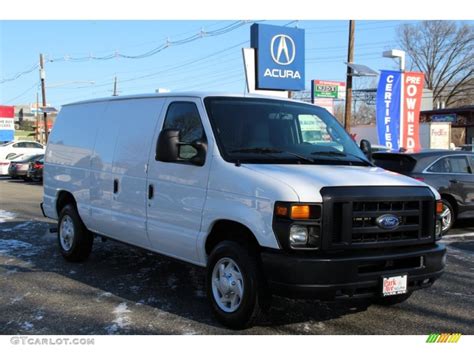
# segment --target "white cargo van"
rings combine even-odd
[[[439,195],[435,190],[416,180],[374,167],[333,116],[317,106],[294,101],[254,96],[191,93],[187,94],[158,94],[99,99],[63,106],[50,136],[45,158],[43,211],[46,216],[58,220],[58,245],[63,256],[70,261],[83,261],[91,252],[94,236],[107,237],[207,268],[207,292],[217,318],[228,327],[241,328],[251,325],[268,303],[271,294],[320,299],[348,299],[365,298],[388,305],[404,301],[414,290],[430,286],[444,272],[445,248],[437,243],[441,235],[437,212]],[[312,127],[317,130],[317,135],[307,133]],[[301,127],[303,120],[305,125],[304,136]],[[367,154],[371,148],[364,145]]]

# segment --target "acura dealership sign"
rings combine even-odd
[[[256,89],[272,90],[304,90],[305,86],[304,77],[305,53],[304,46],[304,30],[300,29],[278,26],[258,24],[251,25],[251,47],[256,49]]]

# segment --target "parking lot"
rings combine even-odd
[[[416,292],[407,302],[390,308],[363,304],[321,303],[314,301],[297,301],[274,297],[270,312],[259,325],[241,332],[235,332],[224,328],[215,321],[205,295],[203,270],[138,249],[134,249],[116,242],[96,239],[90,259],[83,263],[68,263],[60,255],[56,245],[56,237],[48,231],[54,224],[42,216],[39,207],[42,197],[42,188],[40,184],[0,178],[0,334],[269,334],[427,334],[435,332],[459,332],[463,334],[474,334],[473,310],[474,302],[474,224],[465,221],[456,225],[444,239],[448,249],[447,268],[444,275],[433,287]]]

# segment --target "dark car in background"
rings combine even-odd
[[[45,156],[40,156],[39,159],[30,162],[29,165],[26,176],[27,180],[38,181],[42,181],[43,177],[44,157]]]
[[[38,155],[22,156],[12,161],[11,162],[8,169],[8,174],[12,179],[19,178],[27,179],[27,173],[30,163],[43,158],[45,156],[42,154]]]
[[[474,154],[466,151],[436,150],[426,150],[413,153],[387,152],[373,153],[374,164],[387,170],[403,174],[424,182],[429,185],[437,189],[441,196],[443,204],[442,221],[443,232],[448,231],[451,227],[456,219],[470,218],[474,218]]]

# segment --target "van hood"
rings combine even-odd
[[[335,165],[284,165],[262,164],[245,164],[245,167],[252,170],[265,175],[288,185],[292,187],[298,195],[301,201],[321,202],[321,197],[319,193],[322,187],[337,186],[416,186],[429,187],[437,199],[440,197],[437,191],[424,183],[403,175],[376,167],[347,166]]]

